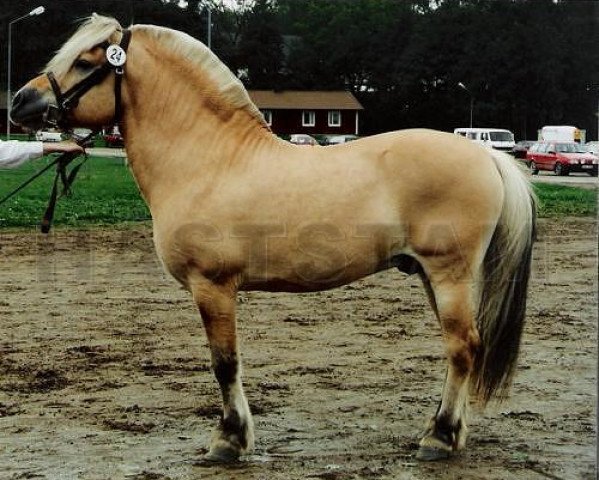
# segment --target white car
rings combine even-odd
[[[318,145],[318,143],[315,138],[307,134],[292,134],[289,140],[291,144],[292,143],[298,145],[304,145],[313,146]]]
[[[359,138],[357,135],[350,134],[346,134],[344,135],[339,135],[329,136],[327,139],[327,145],[333,145],[345,143],[353,141]]]
[[[35,137],[37,141],[48,142],[59,142],[63,140],[62,135],[60,132],[48,130],[40,130],[36,132]]]
[[[593,142],[589,142],[584,145],[584,149],[588,152],[593,154],[594,155],[599,156],[599,142],[595,141],[591,141]]]

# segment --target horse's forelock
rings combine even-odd
[[[116,19],[95,14],[83,20],[81,24],[77,30],[65,44],[60,48],[56,54],[44,68],[43,72],[47,72],[52,71],[55,75],[59,77],[67,73],[76,59],[80,54],[109,39],[116,31],[121,30],[121,26]]]

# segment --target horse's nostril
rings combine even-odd
[[[32,128],[38,128],[42,125],[45,112],[47,111],[48,103],[36,89],[32,88],[23,88],[16,94],[11,103],[10,118],[13,123]]]
[[[36,90],[28,88],[19,91],[14,97],[11,104],[13,110],[17,110],[21,108],[28,103],[29,103],[38,99],[39,95]]]

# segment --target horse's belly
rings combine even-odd
[[[293,249],[283,252],[272,251],[268,254],[254,261],[250,260],[244,273],[240,289],[245,290],[304,292],[326,290],[350,283],[363,277],[392,266],[371,246],[360,249],[349,248],[339,245],[312,251],[305,251]]]
[[[287,291],[300,292],[325,290],[347,284],[361,278],[394,265],[392,259],[402,251],[407,242],[399,225],[368,225],[361,227],[336,226],[322,223],[307,228],[267,228],[263,225],[258,227],[230,229],[191,225],[166,230],[172,233],[163,237],[154,233],[157,251],[167,270],[183,284],[187,285],[189,276],[199,275],[209,279],[238,278],[239,290]]]
[[[352,272],[352,274],[342,271],[328,272],[318,275],[313,271],[306,275],[278,275],[274,274],[264,275],[249,275],[245,277],[240,287],[242,291],[296,292],[310,292],[321,291],[330,289],[345,285],[377,271],[376,268],[368,271]]]

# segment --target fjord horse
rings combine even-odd
[[[211,350],[213,370],[222,393],[223,414],[212,440],[207,459],[229,462],[252,450],[254,440],[253,422],[242,386],[235,316],[236,293],[245,290],[296,292],[318,291],[339,286],[391,267],[420,275],[442,330],[448,366],[440,403],[420,442],[419,459],[437,459],[463,447],[466,437],[466,412],[470,393],[483,403],[507,393],[516,364],[524,318],[535,221],[535,202],[527,179],[511,158],[451,134],[421,129],[388,133],[337,146],[297,147],[274,136],[238,79],[200,42],[178,31],[141,24],[123,30],[115,19],[94,15],[85,21],[48,64],[44,73],[24,86],[15,97],[11,114],[15,123],[36,128],[48,121],[64,126],[100,127],[119,120],[124,135],[129,165],[152,214],[156,251],[165,268],[191,293],[201,315]]]

